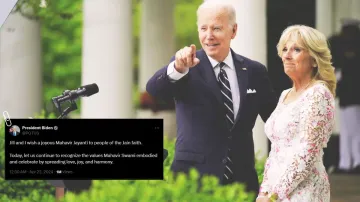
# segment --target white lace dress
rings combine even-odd
[[[309,88],[293,102],[286,104],[282,102],[290,89],[284,90],[281,95],[278,104],[276,108],[265,124],[265,133],[272,143],[271,147],[271,151],[265,165],[264,178],[259,190],[262,192],[275,192],[280,196],[278,201],[285,202],[330,202],[330,186],[327,174],[322,160],[323,154],[323,149],[326,145],[332,133],[334,125],[335,101],[333,96],[325,85],[318,83]]]

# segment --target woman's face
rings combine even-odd
[[[311,75],[315,62],[310,55],[309,52],[299,46],[296,42],[292,41],[288,41],[285,45],[282,51],[282,61],[284,66],[284,70],[285,72],[290,78],[295,79],[300,79],[307,76]]]

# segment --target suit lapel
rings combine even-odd
[[[240,99],[240,103],[239,110],[236,117],[234,124],[234,126],[235,126],[240,117],[240,114],[244,105],[245,100],[247,92],[248,80],[248,68],[242,57],[233,52],[233,50],[231,50],[234,62],[237,78],[239,87]]]
[[[199,67],[196,68],[198,68],[203,79],[209,88],[210,91],[214,94],[216,98],[219,103],[223,104],[222,97],[219,85],[213,68],[208,58],[203,49],[201,49],[198,56],[197,56],[201,62],[199,63]]]

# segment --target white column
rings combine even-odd
[[[232,42],[231,46],[234,51],[239,54],[254,60],[258,61],[266,66],[267,64],[267,46],[266,35],[267,31],[266,22],[266,0],[258,0],[254,1],[242,0],[231,0],[231,1],[235,7],[237,16],[237,22],[238,26],[237,35]],[[264,123],[258,115],[256,123],[253,130],[253,134],[255,147],[255,152],[259,154],[259,157],[267,156],[268,147],[267,138],[264,132]]]
[[[331,0],[316,0],[316,29],[317,29],[323,33],[328,37],[332,35],[333,33],[333,24],[334,20],[333,15],[333,1]]]
[[[341,28],[341,19],[345,18],[349,18],[352,17],[351,14],[351,4],[352,0],[334,0],[334,10],[335,8],[334,15],[334,20],[335,26],[334,31],[339,32],[340,32]]]
[[[360,20],[360,1],[358,0],[333,0],[334,2],[334,7],[335,11],[334,13],[335,19],[334,19],[337,31],[340,31],[341,27],[341,19],[344,18],[354,18]]]
[[[7,111],[10,115],[11,118],[27,118],[33,116],[41,111],[43,94],[42,93],[42,73],[40,22],[28,19],[17,13],[14,13],[9,15],[7,19],[0,30],[0,112]]]
[[[145,91],[146,83],[153,74],[162,67],[169,63],[170,58],[175,54],[175,39],[174,20],[173,16],[174,12],[174,4],[173,0],[143,0],[141,3],[141,16],[140,39],[140,58],[139,85],[140,91]]]
[[[352,0],[351,5],[351,14],[353,18],[360,20],[360,1],[358,0]]]
[[[133,118],[133,102],[132,95],[133,73],[132,18],[132,0],[83,0],[83,31],[82,76],[82,84],[97,83],[100,92],[92,96],[82,99],[82,103],[81,114],[82,118]]]
[[[175,46],[174,13],[174,0],[143,0],[141,3],[141,16],[140,39],[139,84],[139,91],[141,93],[146,91],[146,83],[155,72],[169,63],[170,58],[175,54]],[[163,111],[155,113],[149,110],[137,110],[137,118],[160,118],[164,120],[164,134],[171,139],[176,137],[176,119],[175,110]]]

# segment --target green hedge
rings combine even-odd
[[[216,178],[209,176],[202,177],[203,186],[201,190],[197,190],[196,183],[198,179],[198,173],[193,169],[189,178],[181,175],[175,179],[170,171],[170,165],[174,156],[174,142],[165,139],[164,143],[164,147],[169,150],[169,155],[164,164],[164,171],[165,181],[152,181],[146,180],[142,181],[120,180],[110,180],[106,181],[100,180],[94,180],[92,188],[88,191],[77,194],[68,192],[63,200],[67,202],[79,202],[83,201],[90,202],[113,202],[117,201],[126,202],[190,202],[202,202],[206,201],[219,202],[239,202],[252,201],[254,195],[245,192],[243,185],[239,184],[228,186],[218,186],[218,182]],[[55,201],[54,195],[55,191],[54,187],[49,186],[47,182],[43,180],[4,180],[4,136],[5,134],[4,123],[0,123],[0,202],[50,202]],[[260,175],[259,180],[261,183],[263,167],[263,161],[259,161],[256,166],[257,170]]]

